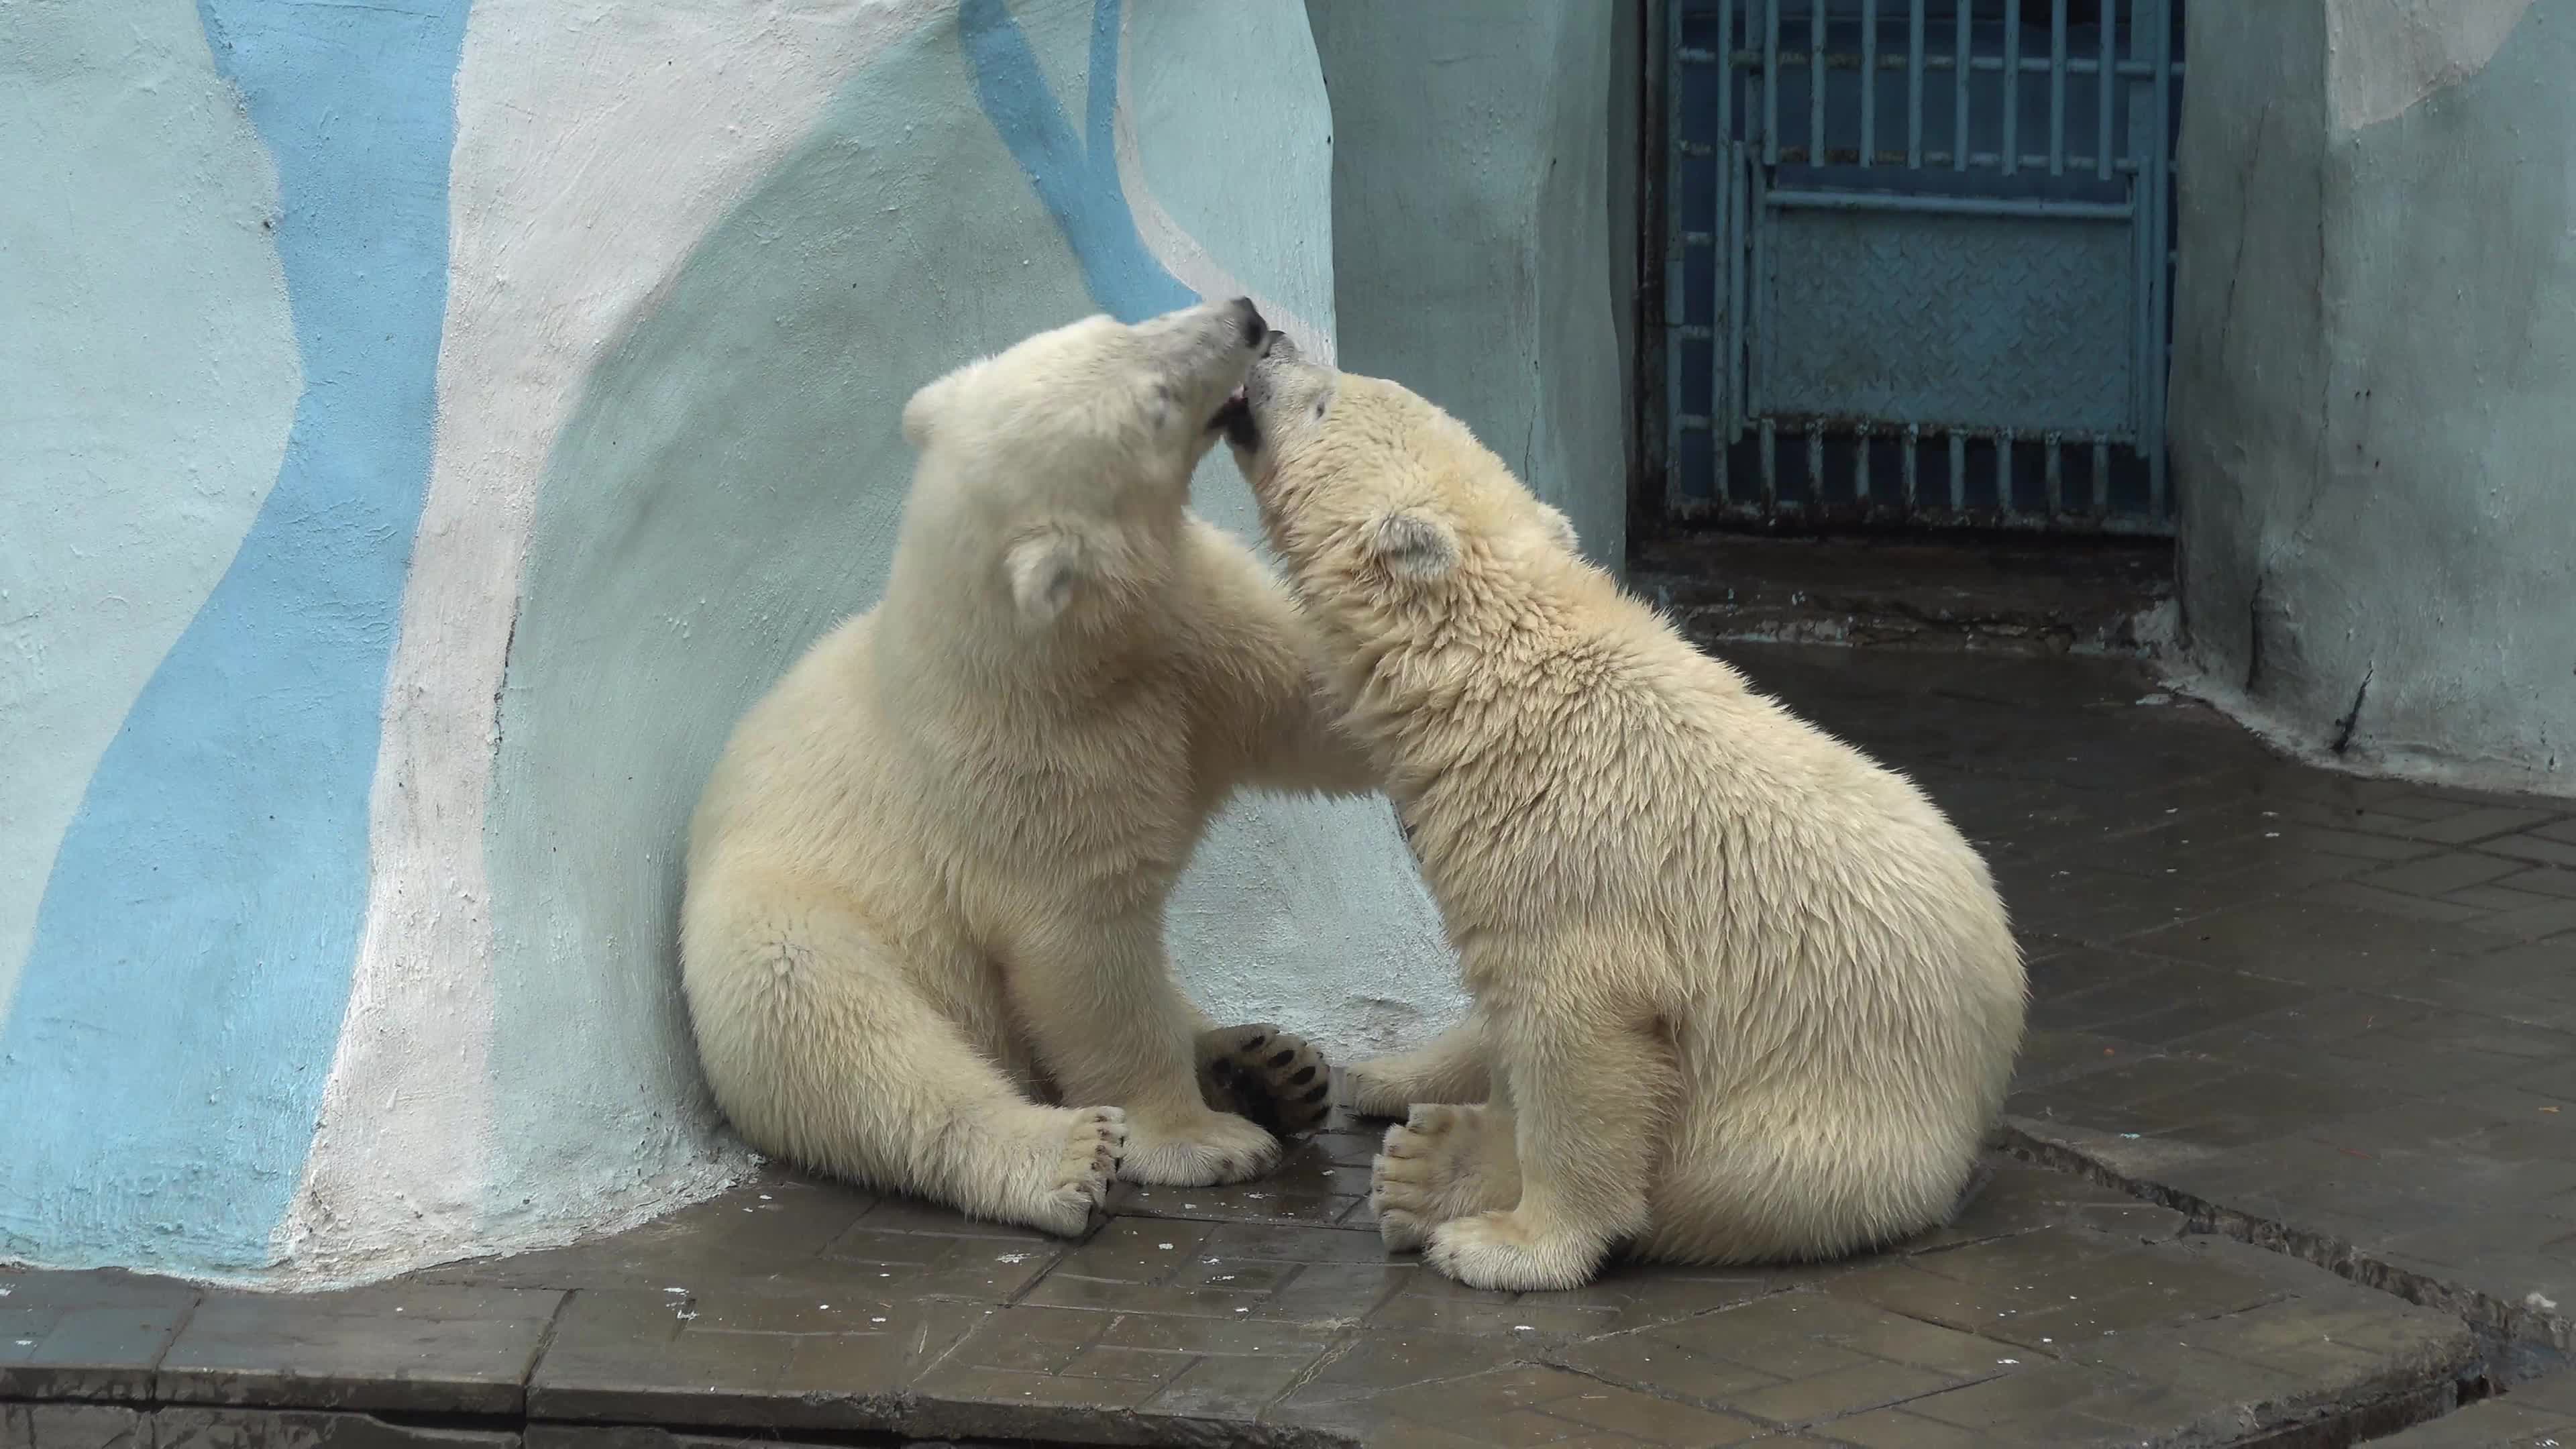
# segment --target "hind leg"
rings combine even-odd
[[[1404,1118],[1411,1106],[1422,1103],[1467,1104],[1485,1101],[1491,1094],[1491,1076],[1478,1023],[1471,1017],[1416,1050],[1353,1065],[1343,1073],[1341,1101],[1352,1112],[1369,1116]]]
[[[1507,1209],[1459,1217],[1432,1230],[1425,1259],[1434,1268],[1473,1287],[1511,1291],[1558,1290],[1587,1283],[1614,1246],[1643,1234],[1650,1226],[1649,1194],[1667,1114],[1679,1095],[1679,1071],[1669,1045],[1648,1022],[1587,1024],[1556,1008],[1518,1011],[1495,1036],[1511,1044],[1509,1069],[1520,1170],[1518,1201]]]
[[[1267,1171],[1280,1156],[1280,1140],[1243,1116],[1211,1109],[1201,1093],[1197,1042],[1204,1019],[1175,983],[1163,949],[1161,903],[1152,907],[1103,918],[1031,911],[1031,930],[1013,945],[1005,977],[1013,1006],[1047,1073],[1068,1100],[1115,1102],[1128,1114],[1129,1140],[1121,1172],[1129,1181],[1166,1186],[1203,1186],[1243,1181]]]
[[[873,1187],[907,1191],[977,1216],[1065,1235],[1079,1234],[1105,1200],[1127,1142],[1126,1114],[1111,1105],[1052,1107],[1031,1102],[911,985],[904,967],[870,930],[819,892],[770,883],[738,895],[693,885],[683,942],[684,980],[701,1057],[715,1098],[742,1137],[764,1152]]]
[[[1511,1207],[1522,1194],[1513,1115],[1507,1104],[1476,1107],[1425,1104],[1413,1107],[1406,1122],[1389,1128],[1380,1154],[1372,1161],[1370,1202],[1387,1249],[1403,1253],[1423,1247],[1433,1229],[1454,1219]]]

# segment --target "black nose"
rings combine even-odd
[[[1234,298],[1232,305],[1236,312],[1245,345],[1257,347],[1268,334],[1269,330],[1267,323],[1249,297]]]

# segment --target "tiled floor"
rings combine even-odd
[[[341,1294],[261,1298],[95,1274],[0,1275],[0,1445],[132,1449],[323,1437],[382,1442],[551,1440],[563,1449],[621,1449],[638,1431],[839,1442],[870,1432],[1107,1443],[1714,1445],[1752,1441],[1897,1446],[2214,1442],[2360,1407],[2403,1420],[2443,1397],[2478,1352],[2463,1325],[2258,1248],[2184,1231],[2182,1215],[2063,1173],[1998,1159],[1953,1226],[1900,1253],[1817,1269],[1723,1273],[1621,1270],[1585,1291],[1519,1296],[1477,1293],[1386,1255],[1345,1185],[1375,1134],[1335,1129],[1300,1146],[1264,1197],[1132,1194],[1092,1237],[1072,1245],[811,1182],[764,1180],[622,1237]]]
[[[1127,1192],[1107,1225],[1073,1245],[809,1182],[766,1180],[621,1237],[340,1295],[263,1299],[113,1275],[0,1274],[0,1449],[157,1449],[322,1442],[486,1449],[713,1449],[757,1438],[852,1446],[958,1435],[978,1443],[1772,1445],[2342,1444],[2449,1408],[2461,1379],[2537,1367],[2568,1334],[2576,1281],[2576,806],[2355,782],[2279,764],[2224,722],[2161,697],[2120,665],[1734,647],[1724,651],[1821,722],[1912,771],[1988,849],[2032,950],[2036,1008],[2007,1136],[2046,1167],[2000,1158],[1955,1225],[1901,1252],[1827,1267],[1723,1274],[1626,1269],[1579,1293],[1513,1297],[1469,1292],[1380,1251],[1362,1197],[1374,1133],[1338,1121],[1266,1181],[1231,1190]],[[2407,1432],[2406,1444],[2539,1442],[2576,1421],[2576,1390],[2547,1377]]]
[[[2567,1346],[2576,1317],[2576,803],[2361,781],[2280,764],[2218,718],[2178,704],[2143,705],[2136,682],[2118,668],[2023,662],[1945,675],[1957,660],[1768,657],[1738,654],[1816,717],[1892,759],[1906,761],[1990,854],[2031,953],[2035,1001],[2018,1089],[2007,1107],[2019,1129],[2173,1196],[2293,1231],[2310,1251],[2358,1255],[2387,1281],[2411,1283],[2506,1331]]]

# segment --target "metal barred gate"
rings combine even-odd
[[[1817,525],[1888,522],[2146,533],[2173,531],[2162,440],[2170,290],[2171,157],[2179,110],[2181,0],[1667,0],[1664,226],[1665,500],[1671,516]]]

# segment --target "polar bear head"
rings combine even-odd
[[[1233,454],[1259,505],[1265,531],[1301,593],[1332,622],[1364,616],[1392,622],[1417,604],[1435,607],[1488,593],[1510,576],[1560,568],[1585,569],[1567,516],[1536,498],[1466,427],[1433,404],[1393,382],[1338,372],[1304,361],[1285,337],[1273,337],[1248,375],[1242,403],[1228,406],[1224,425]]]
[[[1028,623],[1050,625],[1089,594],[1106,604],[1148,582],[1167,555],[1185,506],[1190,475],[1222,431],[1221,418],[1269,332],[1249,298],[1186,308],[1133,325],[1100,314],[1027,338],[1004,352],[972,361],[920,388],[902,410],[902,435],[920,455],[906,526],[908,553],[951,578],[988,581]]]

